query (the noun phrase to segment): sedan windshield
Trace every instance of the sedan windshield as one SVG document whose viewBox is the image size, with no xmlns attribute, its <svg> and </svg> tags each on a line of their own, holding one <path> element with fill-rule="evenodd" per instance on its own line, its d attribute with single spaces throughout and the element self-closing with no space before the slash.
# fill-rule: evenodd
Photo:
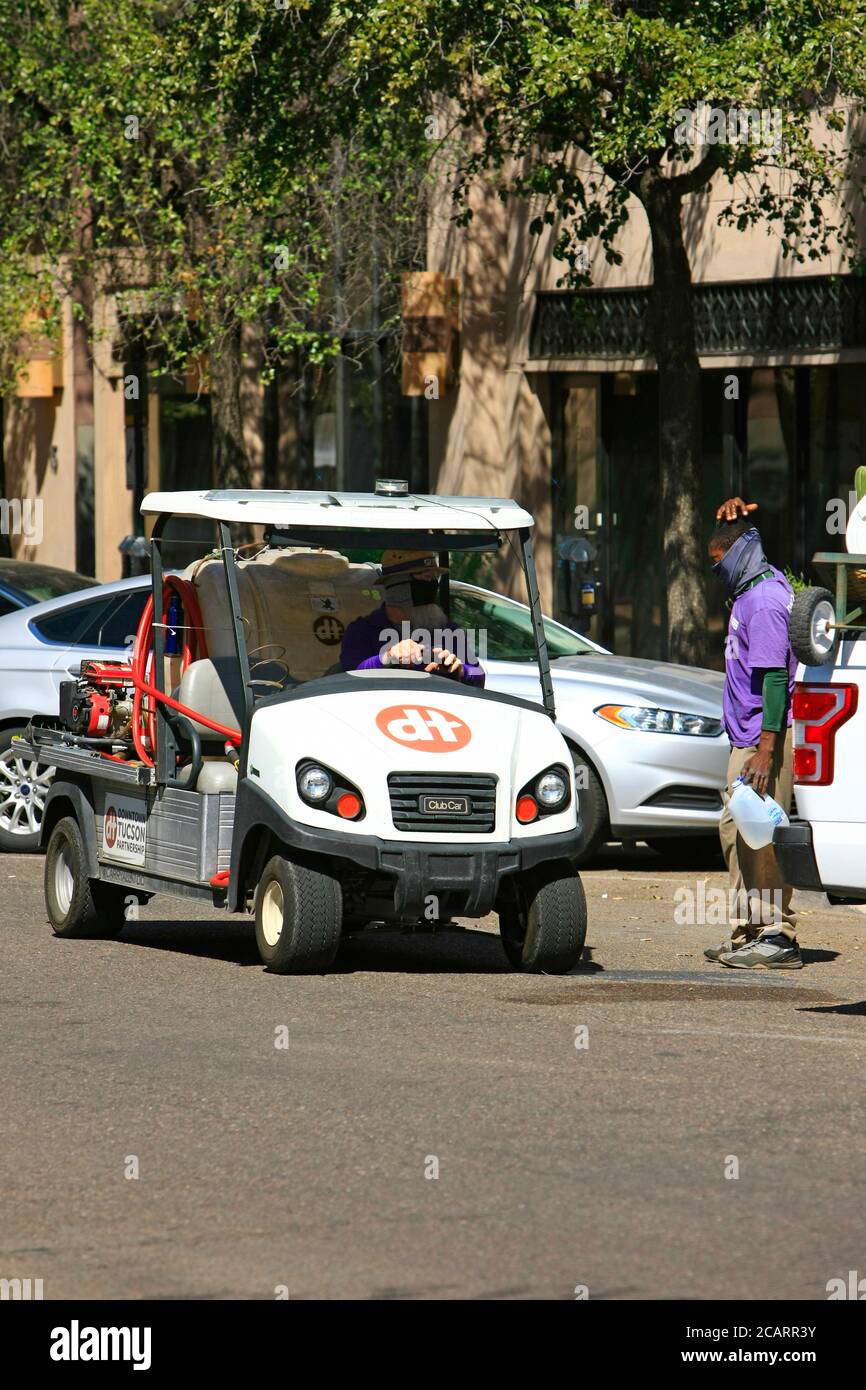
<svg viewBox="0 0 866 1390">
<path fill-rule="evenodd" d="M 464 630 L 484 634 L 486 641 L 485 656 L 490 659 L 520 662 L 535 662 L 536 656 L 530 610 L 526 605 L 454 580 L 450 587 L 450 607 L 452 619 Z M 550 660 L 593 652 L 598 650 L 578 634 L 549 618 L 544 618 L 544 626 L 548 652 Z"/>
<path fill-rule="evenodd" d="M 97 580 L 74 572 L 30 562 L 0 559 L 0 582 L 18 591 L 23 598 L 34 604 L 96 586 Z"/>
</svg>

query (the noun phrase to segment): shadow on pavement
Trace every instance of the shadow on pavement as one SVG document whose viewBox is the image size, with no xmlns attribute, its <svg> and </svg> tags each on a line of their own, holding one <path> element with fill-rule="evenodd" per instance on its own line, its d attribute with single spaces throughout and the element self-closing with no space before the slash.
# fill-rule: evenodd
<svg viewBox="0 0 866 1390">
<path fill-rule="evenodd" d="M 818 1005 L 798 1010 L 798 1012 L 808 1012 L 822 1014 L 835 1014 L 861 1017 L 866 1016 L 866 1001 L 841 1003 L 827 1005 Z"/>
<path fill-rule="evenodd" d="M 515 974 L 506 959 L 497 933 L 458 927 L 446 930 L 409 932 L 372 928 L 345 937 L 328 974 L 367 972 L 383 973 L 478 974 Z M 122 945 L 222 961 L 244 967 L 261 966 L 251 922 L 245 920 L 222 925 L 196 919 L 184 922 L 165 920 L 127 925 L 117 942 Z M 603 968 L 592 960 L 592 947 L 586 947 L 582 961 L 571 976 L 595 975 Z"/>
<path fill-rule="evenodd" d="M 139 922 L 134 925 L 127 924 L 118 940 L 120 945 L 132 945 L 148 949 L 223 961 L 242 966 L 261 965 L 250 921 L 227 921 L 225 925 L 199 919 L 185 921 L 172 920 Z"/>
<path fill-rule="evenodd" d="M 446 930 L 435 932 L 402 932 L 384 929 L 369 929 L 343 940 L 331 973 L 350 973 L 372 971 L 379 973 L 489 973 L 493 974 L 512 973 L 497 934 L 471 929 Z"/>
<path fill-rule="evenodd" d="M 329 974 L 352 973 L 356 971 L 450 973 L 509 973 L 510 969 L 497 934 L 465 929 L 412 933 L 370 929 L 344 938 Z M 186 921 L 148 921 L 126 926 L 118 942 L 136 947 L 222 961 L 240 966 L 262 966 L 255 943 L 253 927 L 250 920 L 221 925 L 198 919 Z"/>
<path fill-rule="evenodd" d="M 579 864 L 578 871 L 616 870 L 646 874 L 683 871 L 723 872 L 725 868 L 718 839 L 713 836 L 706 838 L 706 843 L 695 847 L 689 842 L 683 844 L 673 837 L 661 855 L 642 842 L 626 845 L 611 843 L 603 846 L 587 860 Z"/>
</svg>

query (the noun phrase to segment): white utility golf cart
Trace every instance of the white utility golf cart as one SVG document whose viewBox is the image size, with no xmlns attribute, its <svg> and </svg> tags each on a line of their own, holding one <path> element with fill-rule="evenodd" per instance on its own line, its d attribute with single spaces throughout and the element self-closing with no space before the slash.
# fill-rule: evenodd
<svg viewBox="0 0 866 1390">
<path fill-rule="evenodd" d="M 586 898 L 570 862 L 580 832 L 572 759 L 558 730 L 530 540 L 531 516 L 512 500 L 408 495 L 400 482 L 381 482 L 374 494 L 223 490 L 150 494 L 141 506 L 152 526 L 152 592 L 128 664 L 84 663 L 78 680 L 63 683 L 59 724 L 31 726 L 26 740 L 41 760 L 57 768 L 43 820 L 47 914 L 58 936 L 119 934 L 130 902 L 161 891 L 205 897 L 233 912 L 253 912 L 260 958 L 273 973 L 326 971 L 343 934 L 374 923 L 408 925 L 498 913 L 507 960 L 524 971 L 565 972 L 578 963 L 586 933 Z M 497 550 L 511 544 L 523 567 L 534 622 L 541 704 L 493 693 L 441 672 L 395 667 L 343 670 L 342 640 L 349 622 L 376 614 L 384 599 L 380 566 L 369 557 L 398 547 L 434 556 L 438 613 L 448 617 L 448 556 Z M 215 526 L 216 549 L 181 574 L 165 573 L 163 550 L 172 517 L 205 519 Z"/>
</svg>

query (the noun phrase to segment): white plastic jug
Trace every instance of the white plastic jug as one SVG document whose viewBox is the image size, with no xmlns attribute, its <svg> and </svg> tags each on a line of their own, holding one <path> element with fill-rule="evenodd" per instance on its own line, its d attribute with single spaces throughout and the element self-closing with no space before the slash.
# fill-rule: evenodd
<svg viewBox="0 0 866 1390">
<path fill-rule="evenodd" d="M 789 825 L 789 818 L 780 805 L 768 795 L 761 796 L 739 776 L 733 784 L 728 807 L 738 831 L 749 847 L 758 850 L 771 844 L 776 826 Z"/>
</svg>

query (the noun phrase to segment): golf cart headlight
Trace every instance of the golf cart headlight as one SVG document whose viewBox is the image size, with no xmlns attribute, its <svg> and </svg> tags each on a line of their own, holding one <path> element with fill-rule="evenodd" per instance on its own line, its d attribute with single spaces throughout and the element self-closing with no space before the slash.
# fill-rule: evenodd
<svg viewBox="0 0 866 1390">
<path fill-rule="evenodd" d="M 722 729 L 721 721 L 715 718 L 684 712 L 651 707 L 616 705 L 604 705 L 595 709 L 595 714 L 620 728 L 657 733 L 712 737 L 718 736 Z"/>
<path fill-rule="evenodd" d="M 535 788 L 538 801 L 544 808 L 551 809 L 560 804 L 568 796 L 568 784 L 564 776 L 556 771 L 548 771 L 539 778 Z"/>
<path fill-rule="evenodd" d="M 314 765 L 306 767 L 298 776 L 298 786 L 301 796 L 307 801 L 318 804 L 324 802 L 330 794 L 333 785 L 331 776 L 326 770 L 318 766 Z"/>
<path fill-rule="evenodd" d="M 549 814 L 560 813 L 569 806 L 571 798 L 571 781 L 569 773 L 565 766 L 556 764 L 538 773 L 522 787 L 516 799 L 514 813 L 517 821 L 522 825 L 528 825 Z"/>
</svg>

